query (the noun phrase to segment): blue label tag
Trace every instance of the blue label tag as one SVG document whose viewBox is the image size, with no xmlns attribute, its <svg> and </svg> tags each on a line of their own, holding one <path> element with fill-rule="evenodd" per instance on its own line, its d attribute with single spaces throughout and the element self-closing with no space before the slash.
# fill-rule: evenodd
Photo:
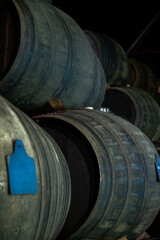
<svg viewBox="0 0 160 240">
<path fill-rule="evenodd" d="M 158 154 L 156 154 L 156 166 L 157 172 L 158 180 L 160 183 L 160 160 Z"/>
<path fill-rule="evenodd" d="M 13 194 L 34 194 L 38 192 L 37 179 L 36 174 L 36 170 L 35 166 L 34 159 L 28 156 L 25 150 L 24 143 L 20 140 L 16 140 L 15 145 L 14 153 L 12 155 L 8 155 L 7 158 L 8 171 L 9 177 L 9 181 L 10 193 Z"/>
</svg>

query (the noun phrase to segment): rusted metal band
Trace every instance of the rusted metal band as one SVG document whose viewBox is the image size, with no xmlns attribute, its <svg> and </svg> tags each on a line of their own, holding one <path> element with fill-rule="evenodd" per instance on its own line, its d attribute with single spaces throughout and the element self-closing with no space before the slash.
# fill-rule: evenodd
<svg viewBox="0 0 160 240">
<path fill-rule="evenodd" d="M 62 103 L 60 103 L 62 102 L 57 99 L 52 100 L 54 101 L 50 101 L 48 102 L 53 109 L 56 110 L 64 110 L 65 109 Z"/>
</svg>

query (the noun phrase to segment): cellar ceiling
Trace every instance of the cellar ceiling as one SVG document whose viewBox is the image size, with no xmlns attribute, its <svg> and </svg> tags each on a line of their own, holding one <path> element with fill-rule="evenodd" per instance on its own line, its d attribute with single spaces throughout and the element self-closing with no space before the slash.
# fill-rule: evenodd
<svg viewBox="0 0 160 240">
<path fill-rule="evenodd" d="M 101 32 L 106 34 L 118 42 L 123 48 L 126 52 L 129 57 L 133 57 L 141 60 L 145 62 L 150 65 L 153 69 L 158 78 L 160 74 L 160 10 L 158 1 L 139 1 L 101 1 L 79 0 L 75 1 L 57 0 L 53 0 L 52 3 L 53 5 L 62 10 L 72 17 L 79 25 L 83 29 Z"/>
</svg>

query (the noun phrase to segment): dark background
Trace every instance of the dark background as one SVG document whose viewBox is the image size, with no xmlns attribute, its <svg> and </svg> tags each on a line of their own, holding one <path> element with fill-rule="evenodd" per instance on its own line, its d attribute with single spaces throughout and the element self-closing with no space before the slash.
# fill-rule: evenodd
<svg viewBox="0 0 160 240">
<path fill-rule="evenodd" d="M 119 43 L 124 50 L 128 53 L 128 51 L 132 45 L 143 32 L 145 32 L 144 36 L 139 43 L 128 55 L 128 57 L 133 57 L 141 60 L 148 64 L 154 71 L 158 79 L 160 78 L 160 12 L 159 1 L 140 0 L 134 1 L 103 1 L 77 0 L 73 1 L 61 0 L 53 0 L 52 3 L 53 5 L 62 10 L 73 18 L 78 24 L 82 29 L 96 31 L 104 33 Z M 143 31 L 147 28 L 147 31 Z M 148 28 L 149 25 L 152 26 Z"/>
</svg>

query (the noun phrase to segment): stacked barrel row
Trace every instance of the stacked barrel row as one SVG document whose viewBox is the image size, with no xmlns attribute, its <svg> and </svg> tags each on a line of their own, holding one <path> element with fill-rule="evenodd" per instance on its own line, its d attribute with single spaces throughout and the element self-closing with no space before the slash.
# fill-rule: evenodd
<svg viewBox="0 0 160 240">
<path fill-rule="evenodd" d="M 160 112 L 158 94 L 158 86 L 156 76 L 151 68 L 145 63 L 140 60 L 129 57 L 127 55 L 119 43 L 105 34 L 102 33 L 85 30 L 85 33 L 93 49 L 94 49 L 102 64 L 106 75 L 106 91 L 104 99 L 101 108 L 104 111 L 108 111 L 114 114 L 119 116 L 135 125 L 145 133 L 155 145 L 158 151 L 159 150 L 160 130 Z M 154 237 L 160 237 L 159 230 L 160 216 L 160 212 L 152 224 L 147 230 L 149 234 Z"/>
<path fill-rule="evenodd" d="M 106 92 L 105 97 L 101 106 L 103 108 L 108 108 L 111 112 L 124 118 L 134 124 L 138 127 L 154 142 L 160 139 L 160 109 L 157 100 L 158 89 L 155 75 L 151 68 L 146 64 L 138 60 L 131 58 L 129 58 L 121 46 L 114 40 L 106 35 L 106 34 L 85 30 L 85 33 L 102 64 L 105 72 L 106 78 Z"/>
<path fill-rule="evenodd" d="M 126 53 L 119 43 L 107 35 L 102 33 L 85 30 L 86 37 L 87 37 L 92 47 L 96 53 L 101 62 L 105 72 L 107 82 L 106 85 L 107 88 L 116 86 L 117 87 L 123 87 L 125 86 L 138 88 L 142 89 L 146 91 L 154 97 L 156 97 L 158 90 L 158 86 L 157 82 L 156 77 L 153 70 L 145 63 L 137 59 L 132 58 L 128 57 Z"/>
<path fill-rule="evenodd" d="M 92 239 L 118 239 L 125 236 L 129 239 L 135 239 L 149 227 L 159 212 L 160 184 L 158 163 L 160 163 L 157 150 L 151 140 L 145 134 L 145 126 L 141 129 L 128 121 L 111 113 L 105 113 L 99 110 L 105 100 L 105 95 L 110 96 L 105 89 L 119 76 L 121 83 L 127 80 L 129 71 L 125 71 L 124 65 L 129 64 L 122 48 L 119 56 L 121 60 L 117 66 L 115 55 L 118 48 L 114 49 L 111 39 L 107 50 L 110 55 L 108 59 L 104 58 L 106 63 L 108 75 L 87 38 L 86 34 L 70 16 L 53 6 L 50 0 L 8 0 L 0 3 L 1 11 L 0 17 L 2 28 L 0 38 L 1 53 L 0 66 L 0 116 L 0 200 L 0 240 L 7 240 L 15 239 L 19 240 Z M 28 177 L 23 183 L 22 178 L 27 173 Z M 35 165 L 35 178 L 32 176 Z M 92 106 L 92 110 L 84 109 Z M 32 185 L 38 186 L 34 190 Z M 149 118 L 145 113 L 143 117 Z M 50 113 L 45 113 L 49 108 Z M 26 185 L 30 182 L 30 186 Z"/>
<path fill-rule="evenodd" d="M 1 97 L 0 111 L 1 115 L 0 123 L 1 129 L 0 133 L 1 141 L 1 195 L 0 199 L 1 203 L 0 212 L 2 221 L 0 225 L 1 235 L 1 239 L 24 239 L 28 240 L 33 239 L 117 239 L 125 236 L 129 239 L 135 239 L 149 227 L 155 218 L 159 210 L 160 184 L 157 177 L 158 171 L 155 164 L 158 154 L 153 144 L 144 133 L 131 123 L 109 113 L 104 113 L 98 110 L 70 110 L 34 117 L 35 122 L 5 99 Z M 38 192 L 34 194 L 11 194 L 8 179 L 8 174 L 5 157 L 14 153 L 15 149 L 13 142 L 17 139 L 23 141 L 27 154 L 33 158 L 35 162 L 37 176 Z"/>
</svg>

